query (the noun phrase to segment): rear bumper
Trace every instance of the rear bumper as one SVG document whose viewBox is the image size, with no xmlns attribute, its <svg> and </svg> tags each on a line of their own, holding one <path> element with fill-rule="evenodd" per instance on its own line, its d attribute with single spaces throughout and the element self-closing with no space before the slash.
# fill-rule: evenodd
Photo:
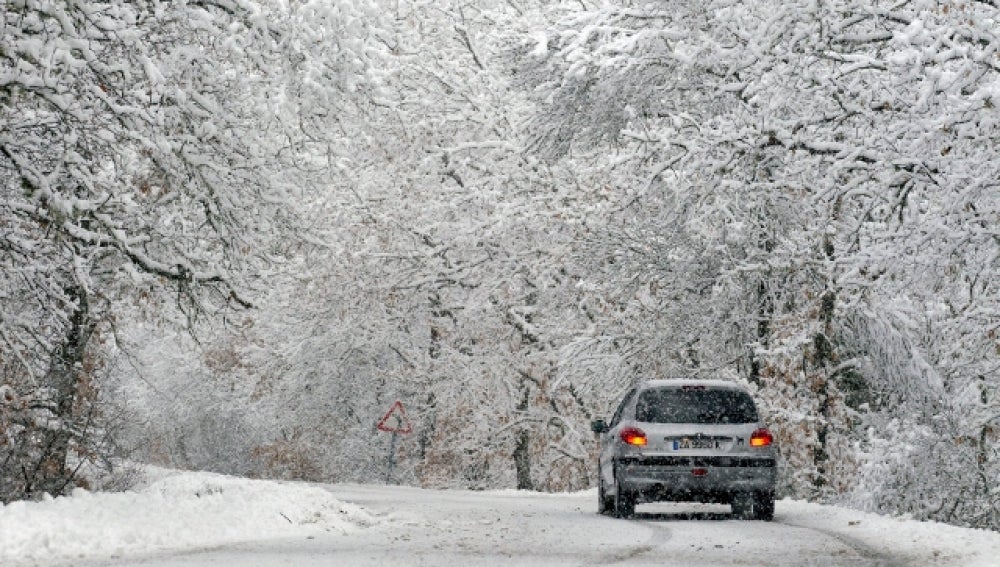
<svg viewBox="0 0 1000 567">
<path fill-rule="evenodd" d="M 741 492 L 773 492 L 777 481 L 776 459 L 772 457 L 734 457 L 664 456 L 632 456 L 618 459 L 618 470 L 623 488 L 635 494 L 640 501 L 656 501 L 660 500 L 679 501 L 729 502 L 733 494 Z"/>
</svg>

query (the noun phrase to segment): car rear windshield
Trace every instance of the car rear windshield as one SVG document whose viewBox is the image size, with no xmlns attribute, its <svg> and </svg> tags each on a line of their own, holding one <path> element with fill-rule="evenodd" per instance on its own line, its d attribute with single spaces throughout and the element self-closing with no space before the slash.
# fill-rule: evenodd
<svg viewBox="0 0 1000 567">
<path fill-rule="evenodd" d="M 732 390 L 689 388 L 663 388 L 647 390 L 641 393 L 637 402 L 635 419 L 640 422 L 655 423 L 691 423 L 706 424 L 753 423 L 758 421 L 758 415 L 752 399 L 746 392 Z"/>
</svg>

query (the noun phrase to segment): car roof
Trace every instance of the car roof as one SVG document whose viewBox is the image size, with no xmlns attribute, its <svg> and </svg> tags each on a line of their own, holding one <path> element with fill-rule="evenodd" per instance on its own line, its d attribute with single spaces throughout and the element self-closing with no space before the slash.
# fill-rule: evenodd
<svg viewBox="0 0 1000 567">
<path fill-rule="evenodd" d="M 743 391 L 747 391 L 747 388 L 736 382 L 714 379 L 661 379 L 657 380 L 650 380 L 641 382 L 637 387 L 641 390 L 667 388 L 678 388 L 696 386 L 713 389 Z"/>
</svg>

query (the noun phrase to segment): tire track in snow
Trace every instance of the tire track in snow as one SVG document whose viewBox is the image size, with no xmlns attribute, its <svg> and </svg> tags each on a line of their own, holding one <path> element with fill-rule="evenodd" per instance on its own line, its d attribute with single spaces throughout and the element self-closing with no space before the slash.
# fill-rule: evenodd
<svg viewBox="0 0 1000 567">
<path fill-rule="evenodd" d="M 668 556 L 683 562 L 684 553 L 699 553 L 702 549 L 685 550 L 678 556 L 678 549 L 663 549 L 675 544 L 675 530 L 670 527 L 674 522 L 681 522 L 689 528 L 692 522 L 704 522 L 707 527 L 719 522 L 729 523 L 734 517 L 729 513 L 695 512 L 685 513 L 638 514 L 631 522 L 650 531 L 647 541 L 603 554 L 586 564 L 590 566 L 643 564 Z M 905 559 L 891 556 L 860 540 L 835 531 L 783 521 L 778 517 L 772 522 L 747 521 L 748 528 L 764 528 L 771 526 L 780 529 L 800 530 L 816 534 L 825 540 L 834 542 L 844 548 L 844 554 L 835 559 L 825 554 L 810 558 L 800 556 L 787 558 L 797 565 L 849 565 L 853 567 L 908 567 L 909 563 Z M 733 564 L 742 564 L 739 557 L 732 557 Z M 664 553 L 658 557 L 656 552 L 662 549 Z M 715 548 L 722 548 L 720 544 L 714 544 Z M 780 547 L 775 554 L 781 555 Z M 817 548 L 817 553 L 825 553 Z"/>
<path fill-rule="evenodd" d="M 865 542 L 847 535 L 830 530 L 826 530 L 806 525 L 798 524 L 776 518 L 774 523 L 805 530 L 817 533 L 841 543 L 854 551 L 869 562 L 871 567 L 906 567 L 911 564 L 908 560 L 891 556 L 879 551 Z"/>
<path fill-rule="evenodd" d="M 644 526 L 651 531 L 646 542 L 623 549 L 604 554 L 595 559 L 593 563 L 588 563 L 589 566 L 597 566 L 621 564 L 625 564 L 649 554 L 670 542 L 673 534 L 672 530 L 663 523 L 655 520 L 642 520 L 643 514 L 637 514 L 637 518 L 633 520 L 625 520 Z"/>
</svg>

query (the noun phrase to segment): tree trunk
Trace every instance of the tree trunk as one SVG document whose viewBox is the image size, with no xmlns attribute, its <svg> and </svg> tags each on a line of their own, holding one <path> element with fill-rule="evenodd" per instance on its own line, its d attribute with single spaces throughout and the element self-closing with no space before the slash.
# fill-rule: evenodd
<svg viewBox="0 0 1000 567">
<path fill-rule="evenodd" d="M 44 382 L 51 389 L 52 397 L 49 401 L 55 424 L 45 429 L 39 449 L 38 460 L 33 470 L 24 469 L 26 492 L 25 496 L 30 497 L 44 493 L 55 495 L 62 494 L 74 480 L 75 472 L 67 466 L 72 440 L 84 432 L 77 431 L 78 421 L 78 403 L 85 394 L 85 383 L 88 377 L 84 364 L 88 345 L 95 328 L 86 291 L 77 284 L 67 290 L 67 295 L 77 303 L 70 319 L 63 342 L 52 355 L 51 363 Z"/>
<path fill-rule="evenodd" d="M 774 312 L 773 300 L 764 281 L 760 281 L 757 291 L 757 311 L 756 344 L 750 353 L 750 369 L 749 382 L 760 387 L 761 383 L 762 364 L 756 349 L 767 349 L 770 345 L 771 323 Z"/>
<path fill-rule="evenodd" d="M 529 452 L 530 437 L 527 430 L 523 430 L 518 433 L 513 457 L 515 462 L 517 482 L 517 489 L 522 490 L 534 490 L 534 486 L 531 477 L 530 450 Z"/>
<path fill-rule="evenodd" d="M 821 330 L 814 336 L 812 362 L 818 373 L 820 382 L 817 386 L 815 393 L 819 402 L 819 413 L 821 417 L 816 434 L 817 444 L 813 461 L 817 473 L 813 483 L 816 489 L 821 490 L 829 484 L 829 465 L 830 455 L 828 446 L 833 408 L 830 399 L 830 370 L 835 364 L 835 347 L 832 340 L 834 314 L 837 296 L 832 288 L 833 282 L 828 282 L 828 288 L 821 297 L 819 319 L 822 325 Z M 829 261 L 835 260 L 835 248 L 831 236 L 825 235 L 823 243 L 823 251 Z"/>
<path fill-rule="evenodd" d="M 535 490 L 531 477 L 530 435 L 528 429 L 524 428 L 517 432 L 514 451 L 512 455 L 515 463 L 517 485 L 517 489 L 522 490 Z M 529 404 L 529 398 L 530 388 L 527 383 L 522 382 L 522 398 L 517 407 L 518 412 L 523 414 L 527 412 Z"/>
</svg>

